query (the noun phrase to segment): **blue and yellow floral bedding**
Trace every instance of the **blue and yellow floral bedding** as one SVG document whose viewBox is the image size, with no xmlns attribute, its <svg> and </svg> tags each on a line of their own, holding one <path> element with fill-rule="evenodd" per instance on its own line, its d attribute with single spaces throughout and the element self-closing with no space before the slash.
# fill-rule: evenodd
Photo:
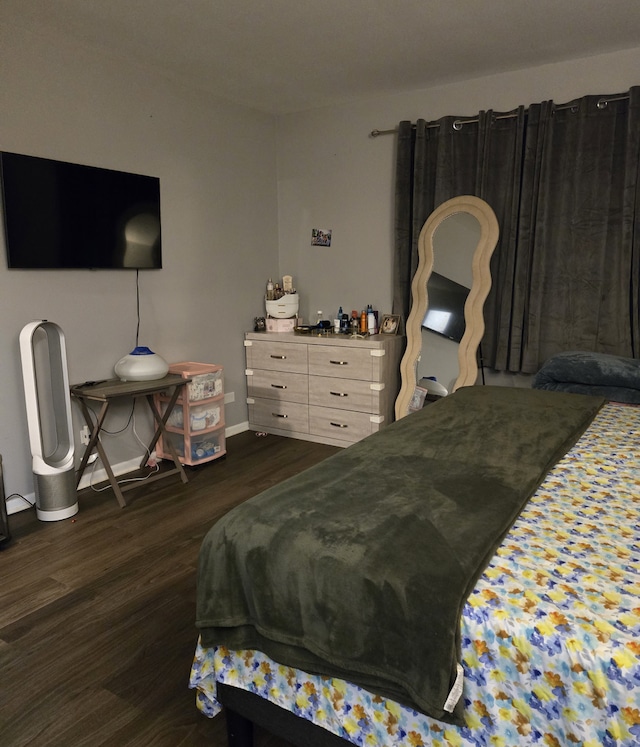
<svg viewBox="0 0 640 747">
<path fill-rule="evenodd" d="M 606 404 L 574 448 L 551 470 L 506 537 L 468 599 L 461 620 L 466 727 L 449 726 L 339 679 L 315 676 L 276 663 L 257 651 L 233 652 L 223 648 L 204 649 L 198 643 L 189 685 L 197 690 L 197 707 L 209 717 L 221 710 L 215 699 L 215 681 L 249 690 L 355 744 L 364 746 L 437 747 L 541 745 L 545 747 L 629 747 L 640 744 L 640 469 L 638 462 L 640 438 L 640 408 Z"/>
</svg>

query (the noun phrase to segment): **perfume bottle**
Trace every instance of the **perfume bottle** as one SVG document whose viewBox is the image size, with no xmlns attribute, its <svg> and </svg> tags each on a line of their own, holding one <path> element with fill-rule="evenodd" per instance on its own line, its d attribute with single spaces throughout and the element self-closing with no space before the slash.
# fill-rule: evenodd
<svg viewBox="0 0 640 747">
<path fill-rule="evenodd" d="M 360 319 L 360 325 L 359 330 L 360 334 L 366 334 L 367 330 L 367 318 L 366 313 L 364 310 L 361 312 Z"/>
</svg>

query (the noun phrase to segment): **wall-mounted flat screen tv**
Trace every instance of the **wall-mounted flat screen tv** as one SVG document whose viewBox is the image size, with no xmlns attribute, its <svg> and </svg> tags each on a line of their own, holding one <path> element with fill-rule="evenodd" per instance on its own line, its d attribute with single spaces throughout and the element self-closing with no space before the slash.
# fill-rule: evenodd
<svg viewBox="0 0 640 747">
<path fill-rule="evenodd" d="M 156 269 L 162 267 L 159 178 L 13 153 L 1 152 L 0 157 L 0 177 L 2 185 L 4 225 L 8 267 L 20 269 Z"/>
<path fill-rule="evenodd" d="M 432 272 L 427 284 L 428 308 L 421 326 L 454 341 L 460 342 L 465 331 L 464 307 L 469 292 L 468 288 L 437 273 Z"/>
</svg>

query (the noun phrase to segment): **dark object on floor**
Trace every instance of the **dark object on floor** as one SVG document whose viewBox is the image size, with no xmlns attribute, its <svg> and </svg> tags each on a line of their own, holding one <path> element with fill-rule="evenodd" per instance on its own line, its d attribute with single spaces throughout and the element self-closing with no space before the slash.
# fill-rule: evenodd
<svg viewBox="0 0 640 747">
<path fill-rule="evenodd" d="M 254 724 L 281 738 L 286 738 L 287 742 L 296 747 L 344 747 L 348 743 L 343 739 L 309 721 L 302 719 L 290 712 L 250 692 L 218 682 L 217 691 L 220 702 L 225 705 L 228 742 L 229 747 L 254 747 L 253 735 L 254 731 Z"/>
</svg>

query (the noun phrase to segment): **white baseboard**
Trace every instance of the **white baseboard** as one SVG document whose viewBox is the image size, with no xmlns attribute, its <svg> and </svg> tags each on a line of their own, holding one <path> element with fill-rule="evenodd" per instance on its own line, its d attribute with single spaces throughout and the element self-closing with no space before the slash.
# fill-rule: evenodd
<svg viewBox="0 0 640 747">
<path fill-rule="evenodd" d="M 227 438 L 234 435 L 249 430 L 249 424 L 247 420 L 242 423 L 238 424 L 234 426 L 231 426 L 225 429 L 225 437 Z"/>
<path fill-rule="evenodd" d="M 89 464 L 78 486 L 79 491 L 93 484 L 98 484 L 107 480 L 108 478 L 106 471 L 103 467 L 96 467 L 94 471 Z M 18 496 L 14 496 L 6 500 L 7 510 L 8 515 L 32 508 L 35 504 L 35 494 L 32 493 L 24 497 Z M 113 474 L 117 477 L 138 469 L 142 454 L 134 458 L 117 464 L 112 466 Z M 225 428 L 225 438 L 232 436 L 245 431 L 249 430 L 249 424 L 246 420 L 245 422 Z"/>
<path fill-rule="evenodd" d="M 6 502 L 7 510 L 7 514 L 9 515 L 33 508 L 35 504 L 35 494 L 32 493 L 25 496 L 24 498 L 20 496 L 15 496 L 8 498 Z"/>
</svg>

